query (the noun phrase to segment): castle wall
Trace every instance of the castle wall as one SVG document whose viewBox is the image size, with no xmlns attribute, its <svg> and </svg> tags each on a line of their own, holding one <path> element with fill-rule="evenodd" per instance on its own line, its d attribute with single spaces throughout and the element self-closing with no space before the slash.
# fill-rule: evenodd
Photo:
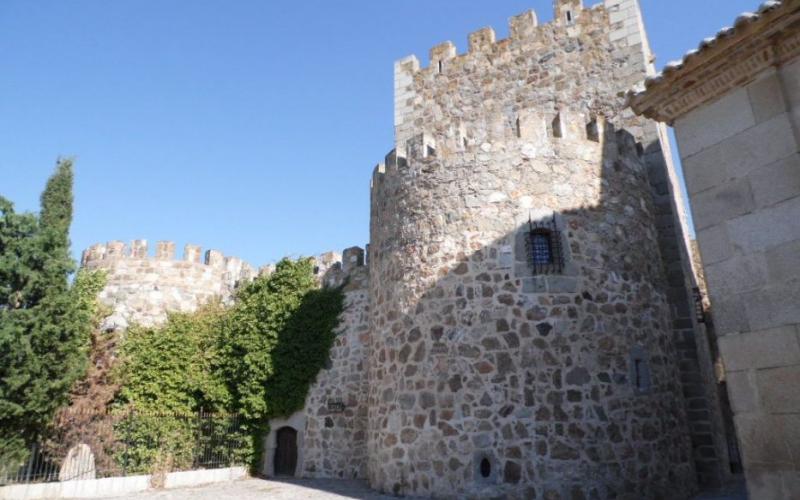
<svg viewBox="0 0 800 500">
<path fill-rule="evenodd" d="M 664 154 L 665 130 L 632 114 L 618 95 L 653 69 L 637 1 L 613 1 L 585 10 L 579 1 L 556 1 L 557 22 L 539 27 L 533 12 L 511 18 L 510 39 L 498 41 L 490 28 L 469 35 L 469 51 L 461 56 L 450 42 L 432 48 L 427 69 L 412 56 L 395 64 L 396 149 L 373 175 L 370 258 L 372 334 L 368 451 L 372 465 L 368 472 L 373 487 L 402 494 L 477 495 L 504 493 L 530 497 L 550 491 L 566 495 L 687 495 L 694 485 L 693 461 L 704 447 L 716 475 L 725 438 L 716 430 L 714 386 L 708 356 L 696 339 L 688 289 L 693 281 L 685 243 L 683 216 L 672 196 L 676 179 Z M 565 273 L 544 278 L 529 276 L 522 241 L 529 215 L 539 221 L 552 215 L 561 223 L 571 263 Z M 644 351 L 657 384 L 644 395 L 631 388 L 630 368 Z M 695 448 L 688 441 L 686 393 L 696 404 L 691 430 Z M 636 138 L 603 131 L 605 121 L 627 128 Z M 490 476 L 484 479 L 479 469 L 484 457 L 490 462 Z"/>
<path fill-rule="evenodd" d="M 107 283 L 99 297 L 101 302 L 112 308 L 112 313 L 105 321 L 103 328 L 124 329 L 134 323 L 146 326 L 158 325 L 166 320 L 168 312 L 191 312 L 216 297 L 226 301 L 231 300 L 234 289 L 240 281 L 253 279 L 256 271 L 249 265 L 236 258 L 223 256 L 220 252 L 212 250 L 206 252 L 205 259 L 201 262 L 201 248 L 193 245 L 186 245 L 183 260 L 175 260 L 175 243 L 159 241 L 154 258 L 149 256 L 147 242 L 143 240 L 136 240 L 129 247 L 120 241 L 94 245 L 83 253 L 82 264 L 85 269 L 106 271 Z"/>
<path fill-rule="evenodd" d="M 366 364 L 370 338 L 369 333 L 368 273 L 366 267 L 361 267 L 347 273 L 348 281 L 344 288 L 345 298 L 345 307 L 335 342 L 330 354 L 330 362 L 319 375 L 306 400 L 305 459 L 302 470 L 303 477 L 361 479 L 365 479 L 368 460 L 366 447 L 367 391 Z M 344 408 L 335 408 L 339 402 Z"/>
<path fill-rule="evenodd" d="M 316 258 L 318 276 L 324 286 L 343 286 L 345 303 L 328 363 L 311 386 L 303 409 L 290 417 L 271 421 L 269 434 L 265 439 L 265 458 L 262 471 L 267 476 L 274 476 L 275 435 L 282 426 L 289 426 L 298 431 L 299 456 L 295 476 L 300 477 L 362 479 L 366 477 L 367 452 L 366 448 L 367 390 L 366 366 L 370 337 L 369 332 L 368 269 L 364 264 L 364 250 L 354 247 L 344 251 L 342 255 L 330 252 Z"/>
</svg>

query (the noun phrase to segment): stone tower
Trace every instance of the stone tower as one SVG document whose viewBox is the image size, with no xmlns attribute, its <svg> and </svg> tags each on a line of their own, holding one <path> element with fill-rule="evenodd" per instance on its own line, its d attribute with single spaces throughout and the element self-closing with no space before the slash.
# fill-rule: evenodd
<svg viewBox="0 0 800 500">
<path fill-rule="evenodd" d="M 498 41 L 491 27 L 470 34 L 468 52 L 460 56 L 450 41 L 433 48 L 426 69 L 412 56 L 395 64 L 395 148 L 373 174 L 371 199 L 369 399 L 367 441 L 369 483 L 375 488 L 397 494 L 461 498 L 503 495 L 521 498 L 686 498 L 695 486 L 695 467 L 682 382 L 681 340 L 693 336 L 693 320 L 688 316 L 681 219 L 670 191 L 663 130 L 625 110 L 623 93 L 650 72 L 652 61 L 636 0 L 611 0 L 587 10 L 580 0 L 555 0 L 555 21 L 539 26 L 534 11 L 511 18 L 509 39 Z M 697 397 L 709 404 L 701 386 Z"/>
</svg>

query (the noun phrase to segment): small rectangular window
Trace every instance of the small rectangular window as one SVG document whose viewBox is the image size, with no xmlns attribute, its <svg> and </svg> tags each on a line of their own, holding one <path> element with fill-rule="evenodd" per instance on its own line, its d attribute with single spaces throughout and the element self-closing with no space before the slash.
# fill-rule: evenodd
<svg viewBox="0 0 800 500">
<path fill-rule="evenodd" d="M 561 240 L 561 232 L 558 230 L 554 215 L 553 219 L 545 222 L 537 222 L 529 221 L 529 229 L 527 241 L 528 259 L 529 264 L 536 275 L 543 274 L 554 274 L 563 272 L 564 265 L 563 250 Z"/>
</svg>

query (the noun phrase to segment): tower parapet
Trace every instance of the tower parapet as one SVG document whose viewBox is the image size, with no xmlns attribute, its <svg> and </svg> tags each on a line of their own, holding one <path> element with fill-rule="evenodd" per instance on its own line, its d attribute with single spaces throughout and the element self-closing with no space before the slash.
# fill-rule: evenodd
<svg viewBox="0 0 800 500">
<path fill-rule="evenodd" d="M 640 137 L 641 123 L 625 107 L 621 90 L 630 88 L 653 71 L 653 58 L 644 29 L 638 0 L 606 0 L 591 8 L 585 8 L 582 0 L 554 0 L 555 20 L 541 25 L 534 10 L 509 18 L 509 38 L 497 41 L 493 28 L 485 27 L 468 35 L 467 52 L 459 54 L 456 44 L 447 41 L 430 49 L 429 66 L 422 66 L 416 56 L 409 56 L 395 63 L 395 117 L 396 147 L 400 148 L 413 135 L 419 132 L 417 124 L 424 123 L 425 130 L 437 138 L 447 132 L 437 128 L 444 124 L 455 133 L 461 130 L 469 142 L 476 130 L 484 127 L 485 113 L 507 114 L 508 122 L 513 123 L 517 111 L 536 107 L 549 111 L 560 106 L 581 107 L 586 114 L 600 111 Z M 470 91 L 455 95 L 451 89 L 460 87 Z M 525 60 L 536 63 L 529 66 L 517 63 Z M 510 73 L 504 77 L 498 77 L 504 69 Z"/>
</svg>

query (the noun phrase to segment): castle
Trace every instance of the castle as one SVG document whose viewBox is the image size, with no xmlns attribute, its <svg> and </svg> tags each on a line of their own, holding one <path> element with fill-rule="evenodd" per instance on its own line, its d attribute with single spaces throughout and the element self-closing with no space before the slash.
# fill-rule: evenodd
<svg viewBox="0 0 800 500">
<path fill-rule="evenodd" d="M 687 498 L 699 484 L 720 484 L 731 472 L 729 412 L 711 366 L 716 345 L 695 305 L 697 282 L 688 245 L 686 223 L 664 126 L 636 115 L 625 106 L 625 92 L 655 72 L 637 0 L 607 0 L 589 9 L 579 0 L 554 0 L 555 21 L 540 26 L 533 11 L 511 18 L 508 39 L 498 41 L 491 27 L 470 34 L 468 51 L 461 55 L 450 41 L 433 48 L 426 68 L 413 56 L 395 63 L 395 146 L 371 176 L 370 247 L 319 257 L 319 274 L 326 283 L 346 283 L 346 307 L 329 365 L 318 377 L 301 412 L 273 422 L 265 444 L 263 473 L 273 476 L 278 457 L 295 456 L 293 471 L 297 477 L 363 478 L 375 489 L 392 494 L 449 498 Z M 237 282 L 254 277 L 254 268 L 211 251 L 200 264 L 198 248 L 189 246 L 183 262 L 172 261 L 173 245 L 164 242 L 152 260 L 141 241 L 126 251 L 120 242 L 94 247 L 84 254 L 84 266 L 109 270 L 110 282 L 101 297 L 115 309 L 113 326 L 162 321 L 166 310 L 191 310 L 214 294 L 228 299 Z"/>
</svg>

